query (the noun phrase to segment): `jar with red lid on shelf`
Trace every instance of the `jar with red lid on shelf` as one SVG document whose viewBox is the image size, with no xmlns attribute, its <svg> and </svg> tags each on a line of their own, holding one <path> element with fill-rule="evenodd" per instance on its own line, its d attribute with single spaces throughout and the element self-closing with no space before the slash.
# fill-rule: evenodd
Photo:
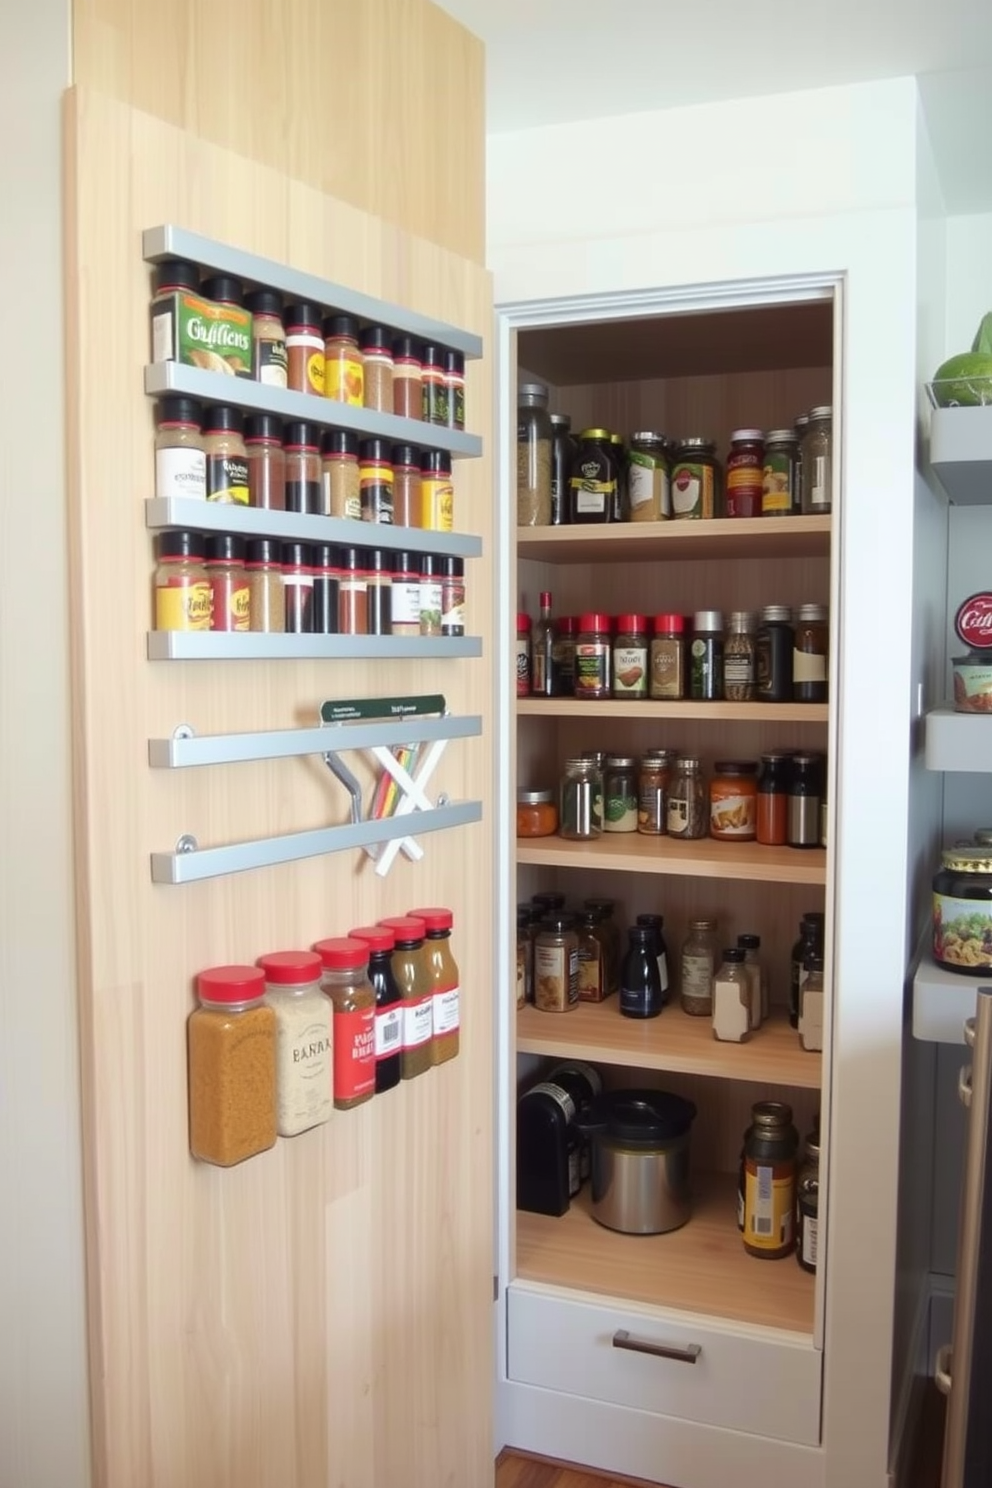
<svg viewBox="0 0 992 1488">
<path fill-rule="evenodd" d="M 650 646 L 648 695 L 651 699 L 666 700 L 681 700 L 687 696 L 687 644 L 685 632 L 685 619 L 681 614 L 665 613 L 654 616 L 654 633 Z"/>
<path fill-rule="evenodd" d="M 227 1168 L 273 1147 L 276 1141 L 276 1015 L 265 1002 L 265 977 L 259 967 L 230 965 L 208 969 L 197 976 L 198 1008 L 190 1015 L 187 1026 L 187 1054 L 190 1152 L 198 1159 Z"/>
<path fill-rule="evenodd" d="M 518 612 L 516 618 L 516 697 L 526 697 L 531 695 L 531 634 L 532 624 L 530 616 L 523 612 Z"/>
<path fill-rule="evenodd" d="M 409 909 L 408 917 L 422 921 L 425 928 L 424 956 L 432 987 L 432 1064 L 439 1065 L 457 1057 L 460 1045 L 460 974 L 450 946 L 450 939 L 453 926 L 453 912 L 445 906 Z"/>
<path fill-rule="evenodd" d="M 761 429 L 738 429 L 731 434 L 731 445 L 726 464 L 725 491 L 726 517 L 731 518 L 749 518 L 761 516 L 764 478 L 764 435 Z"/>
<path fill-rule="evenodd" d="M 276 1015 L 276 1075 L 277 1127 L 280 1136 L 291 1137 L 329 1120 L 332 1109 L 332 1009 L 321 988 L 322 962 L 315 952 L 288 951 L 259 956 L 257 964 L 265 976 L 265 1000 Z"/>
<path fill-rule="evenodd" d="M 618 615 L 612 646 L 612 694 L 614 698 L 646 699 L 648 695 L 649 649 L 646 616 L 632 613 Z"/>
<path fill-rule="evenodd" d="M 368 976 L 369 948 L 365 941 L 349 937 L 320 940 L 313 947 L 322 964 L 322 988 L 332 1005 L 333 1069 L 333 1103 L 336 1110 L 349 1110 L 371 1099 L 375 1092 L 375 994 Z"/>
<path fill-rule="evenodd" d="M 611 695 L 612 629 L 610 617 L 602 612 L 588 612 L 580 615 L 575 650 L 575 697 L 587 701 L 608 700 Z"/>
</svg>

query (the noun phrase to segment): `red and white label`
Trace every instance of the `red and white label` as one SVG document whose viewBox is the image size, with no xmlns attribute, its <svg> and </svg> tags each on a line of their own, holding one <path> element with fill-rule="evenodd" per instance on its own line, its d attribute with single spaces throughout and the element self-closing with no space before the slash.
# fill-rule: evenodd
<svg viewBox="0 0 992 1488">
<path fill-rule="evenodd" d="M 436 987 L 433 998 L 433 1033 L 435 1037 L 443 1037 L 457 1032 L 459 1028 L 459 1002 L 460 986 L 456 983 L 446 987 Z"/>
<path fill-rule="evenodd" d="M 416 1048 L 428 1042 L 433 1037 L 433 1013 L 432 1009 L 433 997 L 428 996 L 417 1001 L 405 1001 L 403 1006 L 404 1048 L 408 1050 Z"/>
<path fill-rule="evenodd" d="M 966 599 L 959 608 L 955 617 L 955 629 L 962 642 L 972 650 L 992 650 L 992 592 L 979 592 Z"/>
<path fill-rule="evenodd" d="M 351 1099 L 374 1092 L 376 1055 L 375 1007 L 363 1009 L 340 1013 L 336 1011 L 333 1016 L 333 1093 L 335 1101 Z"/>
</svg>

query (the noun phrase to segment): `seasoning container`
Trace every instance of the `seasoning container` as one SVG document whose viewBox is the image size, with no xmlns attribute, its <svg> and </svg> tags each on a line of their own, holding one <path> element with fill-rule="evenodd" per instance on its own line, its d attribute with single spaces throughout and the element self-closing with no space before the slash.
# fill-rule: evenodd
<svg viewBox="0 0 992 1488">
<path fill-rule="evenodd" d="M 365 408 L 388 413 L 393 413 L 393 383 L 394 365 L 391 335 L 385 328 L 380 326 L 370 326 L 363 329 L 359 341 L 363 371 L 363 402 Z"/>
<path fill-rule="evenodd" d="M 647 617 L 639 614 L 626 613 L 617 616 L 617 631 L 612 642 L 612 696 L 621 698 L 646 699 L 648 694 L 648 650 Z"/>
<path fill-rule="evenodd" d="M 393 476 L 393 512 L 395 525 L 406 527 L 420 527 L 422 514 L 422 480 L 419 451 L 413 445 L 393 445 L 391 453 Z"/>
<path fill-rule="evenodd" d="M 757 791 L 757 765 L 752 762 L 724 762 L 716 762 L 710 785 L 710 836 L 718 840 L 735 841 L 755 840 L 756 835 Z"/>
<path fill-rule="evenodd" d="M 250 593 L 248 577 L 245 568 L 245 543 L 243 538 L 229 534 L 215 534 L 206 538 L 206 554 L 204 566 L 211 589 L 211 630 L 229 632 L 247 632 L 250 628 Z"/>
<path fill-rule="evenodd" d="M 604 775 L 604 812 L 603 831 L 621 833 L 636 832 L 638 820 L 637 776 L 634 757 L 608 755 Z"/>
<path fill-rule="evenodd" d="M 201 291 L 213 304 L 224 307 L 244 308 L 244 293 L 241 281 L 230 274 L 219 273 L 206 278 L 201 285 Z"/>
<path fill-rule="evenodd" d="M 321 456 L 322 510 L 325 515 L 344 519 L 361 520 L 362 511 L 357 435 L 349 431 L 329 430 L 323 435 Z"/>
<path fill-rule="evenodd" d="M 786 606 L 771 605 L 763 608 L 756 640 L 757 698 L 764 702 L 788 702 L 793 700 L 793 656 L 794 638 L 791 609 Z"/>
<path fill-rule="evenodd" d="M 448 426 L 448 399 L 444 368 L 445 348 L 431 344 L 427 344 L 422 347 L 421 357 L 422 401 L 422 417 L 424 422 L 444 426 Z"/>
<path fill-rule="evenodd" d="M 403 1021 L 402 996 L 392 970 L 392 959 L 395 943 L 394 931 L 384 925 L 356 927 L 348 932 L 348 938 L 364 942 L 369 952 L 368 976 L 375 995 L 374 1027 L 375 1031 L 375 1095 L 384 1094 L 400 1083 L 403 1039 Z"/>
<path fill-rule="evenodd" d="M 740 429 L 732 433 L 726 468 L 725 494 L 726 516 L 730 518 L 752 518 L 762 515 L 764 475 L 764 433 L 757 429 Z"/>
<path fill-rule="evenodd" d="M 718 701 L 723 698 L 724 684 L 724 657 L 723 614 L 718 611 L 697 611 L 693 618 L 693 637 L 690 648 L 690 695 L 693 700 Z"/>
<path fill-rule="evenodd" d="M 553 835 L 558 829 L 558 812 L 554 791 L 517 789 L 516 821 L 516 837 L 527 838 L 543 837 Z"/>
<path fill-rule="evenodd" d="M 809 961 L 815 956 L 822 956 L 823 952 L 825 917 L 821 912 L 807 912 L 800 922 L 800 937 L 793 946 L 791 956 L 790 993 L 790 1006 L 789 1021 L 792 1028 L 798 1028 L 802 991 L 805 981 Z"/>
<path fill-rule="evenodd" d="M 770 753 L 761 755 L 757 792 L 755 830 L 756 841 L 764 845 L 782 846 L 786 844 L 788 831 L 788 802 L 792 756 L 785 753 Z"/>
<path fill-rule="evenodd" d="M 447 452 L 438 450 L 425 450 L 422 456 L 421 483 L 421 519 L 419 525 L 427 530 L 444 531 L 453 531 L 453 511 L 454 491 L 452 479 L 451 458 Z"/>
<path fill-rule="evenodd" d="M 223 966 L 201 972 L 197 978 L 198 1007 L 189 1017 L 187 1028 L 189 1120 L 189 1146 L 194 1157 L 226 1168 L 273 1147 L 276 1140 L 276 1016 L 264 1000 L 265 980 L 261 969 L 245 966 Z"/>
<path fill-rule="evenodd" d="M 607 952 L 601 918 L 595 911 L 584 910 L 577 916 L 578 996 L 579 1001 L 598 1003 L 604 1000 L 607 994 L 606 985 L 606 964 Z"/>
<path fill-rule="evenodd" d="M 313 598 L 312 605 L 312 631 L 316 634 L 336 634 L 338 626 L 338 593 L 339 575 L 335 550 L 330 544 L 317 544 L 312 547 Z"/>
<path fill-rule="evenodd" d="M 569 521 L 568 498 L 571 466 L 575 451 L 575 444 L 570 434 L 571 420 L 567 415 L 550 414 L 552 430 L 551 475 L 551 525 L 564 525 Z"/>
<path fill-rule="evenodd" d="M 462 353 L 452 350 L 446 350 L 444 354 L 444 380 L 447 403 L 447 423 L 449 428 L 460 430 L 465 429 L 465 374 L 464 357 Z"/>
<path fill-rule="evenodd" d="M 988 976 L 992 971 L 992 850 L 985 846 L 973 847 L 964 846 L 945 850 L 941 856 L 941 867 L 933 879 L 932 921 L 934 959 L 939 965 L 962 974 Z"/>
<path fill-rule="evenodd" d="M 167 396 L 156 404 L 155 467 L 155 494 L 158 499 L 185 499 L 202 500 L 206 498 L 206 447 L 202 432 L 202 408 L 198 402 L 184 396 Z"/>
<path fill-rule="evenodd" d="M 758 954 L 761 944 L 760 936 L 753 934 L 746 933 L 738 935 L 737 944 L 744 954 L 744 963 L 749 979 L 749 999 L 751 1026 L 755 1030 L 767 1019 L 770 1010 L 769 991 L 766 975 Z"/>
<path fill-rule="evenodd" d="M 309 543 L 290 542 L 282 544 L 282 576 L 285 617 L 284 632 L 294 634 L 312 634 L 313 576 Z"/>
<path fill-rule="evenodd" d="M 530 616 L 523 612 L 518 612 L 516 618 L 516 696 L 525 697 L 531 695 L 531 634 L 532 624 Z"/>
<path fill-rule="evenodd" d="M 397 416 L 422 420 L 422 370 L 419 345 L 411 336 L 400 336 L 393 339 L 393 411 Z"/>
<path fill-rule="evenodd" d="M 638 779 L 638 832 L 647 835 L 665 835 L 667 831 L 667 792 L 675 756 L 669 751 L 648 752 L 642 759 Z"/>
<path fill-rule="evenodd" d="M 799 1171 L 797 1183 L 797 1215 L 796 1258 L 801 1268 L 811 1273 L 816 1273 L 818 1254 L 818 1202 L 820 1143 L 819 1132 L 815 1131 L 806 1136 L 804 1161 Z"/>
<path fill-rule="evenodd" d="M 200 276 L 198 268 L 192 263 L 177 259 L 168 259 L 155 264 L 152 273 L 152 297 L 150 306 L 151 362 L 180 360 L 177 333 L 177 302 L 186 296 L 199 297 Z"/>
<path fill-rule="evenodd" d="M 724 696 L 726 700 L 736 702 L 754 701 L 756 687 L 756 661 L 755 616 L 750 612 L 731 612 L 724 652 Z"/>
<path fill-rule="evenodd" d="M 247 304 L 252 313 L 252 334 L 253 342 L 252 375 L 255 380 L 265 385 L 286 389 L 288 385 L 288 355 L 285 330 L 282 318 L 282 303 L 280 294 L 267 289 L 258 289 L 247 296 Z"/>
<path fill-rule="evenodd" d="M 368 976 L 369 947 L 363 940 L 349 937 L 320 940 L 313 947 L 322 964 L 322 988 L 332 1005 L 333 1074 L 333 1103 L 336 1110 L 350 1110 L 370 1100 L 375 1092 L 376 1055 L 375 1050 L 375 994 Z"/>
<path fill-rule="evenodd" d="M 715 442 L 696 436 L 682 440 L 678 447 L 671 474 L 672 515 L 676 518 L 689 519 L 711 519 L 716 515 L 717 482 L 718 467 L 715 452 Z"/>
<path fill-rule="evenodd" d="M 636 522 L 657 521 L 671 517 L 671 504 L 668 457 L 664 435 L 652 432 L 631 433 L 627 461 L 627 501 L 630 520 Z"/>
<path fill-rule="evenodd" d="M 832 407 L 820 406 L 810 411 L 808 424 L 802 439 L 802 514 L 828 515 L 832 506 Z"/>
<path fill-rule="evenodd" d="M 612 654 L 610 621 L 607 615 L 597 612 L 591 612 L 580 615 L 575 651 L 575 696 L 586 701 L 604 700 L 611 698 L 611 666 Z"/>
<path fill-rule="evenodd" d="M 803 461 L 802 454 L 804 437 L 809 425 L 809 414 L 803 414 L 796 419 L 794 429 L 796 440 L 795 484 L 793 490 L 793 515 L 802 513 Z"/>
<path fill-rule="evenodd" d="M 247 452 L 243 434 L 244 426 L 243 417 L 239 409 L 226 405 L 212 405 L 205 411 L 204 446 L 206 454 L 206 500 L 221 503 L 248 505 L 249 500 Z"/>
<path fill-rule="evenodd" d="M 437 637 L 441 635 L 441 621 L 443 597 L 442 578 L 442 560 L 435 555 L 425 553 L 420 556 L 420 636 Z"/>
<path fill-rule="evenodd" d="M 792 847 L 818 847 L 820 840 L 820 814 L 823 760 L 821 755 L 796 753 L 792 756 L 790 785 L 788 803 L 787 844 Z"/>
<path fill-rule="evenodd" d="M 440 1065 L 456 1057 L 459 1051 L 460 1037 L 460 974 L 450 947 L 450 939 L 453 922 L 452 910 L 444 907 L 410 909 L 409 917 L 422 921 L 425 928 L 424 957 L 432 990 L 432 1064 Z"/>
<path fill-rule="evenodd" d="M 366 568 L 368 607 L 368 634 L 376 636 L 387 636 L 391 634 L 391 555 L 382 549 L 366 550 Z"/>
<path fill-rule="evenodd" d="M 158 565 L 154 576 L 155 626 L 156 630 L 205 631 L 211 628 L 212 594 L 210 580 L 204 565 L 204 537 L 198 533 L 175 530 L 162 532 L 157 537 Z"/>
<path fill-rule="evenodd" d="M 606 968 L 607 990 L 610 995 L 619 991 L 622 950 L 622 938 L 620 928 L 616 918 L 616 900 L 606 897 L 591 897 L 584 900 L 584 908 L 599 915 L 602 927 L 607 953 Z"/>
<path fill-rule="evenodd" d="M 575 647 L 577 631 L 577 621 L 575 617 L 565 616 L 558 619 L 554 631 L 552 654 L 552 695 L 557 697 L 574 695 L 575 687 Z"/>
<path fill-rule="evenodd" d="M 320 311 L 316 306 L 306 303 L 298 303 L 288 307 L 285 312 L 287 363 L 287 384 L 289 389 L 299 392 L 323 395 L 325 391 L 325 373 L 324 340 L 321 332 Z"/>
<path fill-rule="evenodd" d="M 393 471 L 391 461 L 391 446 L 387 440 L 377 438 L 359 441 L 359 476 L 361 517 L 362 521 L 392 525 L 394 512 L 393 503 Z"/>
<path fill-rule="evenodd" d="M 716 921 L 708 919 L 695 919 L 690 922 L 690 931 L 680 953 L 680 1006 L 685 1013 L 695 1016 L 711 1017 L 713 1009 L 713 982 L 717 963 Z"/>
<path fill-rule="evenodd" d="M 654 634 L 651 642 L 649 696 L 653 699 L 685 699 L 687 691 L 687 649 L 684 617 L 680 614 L 667 613 L 654 616 Z"/>
<path fill-rule="evenodd" d="M 424 953 L 425 926 L 422 920 L 411 915 L 386 919 L 380 922 L 394 931 L 395 943 L 392 967 L 403 1001 L 404 1039 L 402 1059 L 402 1078 L 407 1081 L 429 1071 L 433 1062 L 431 1045 L 433 1037 L 433 984 Z"/>
<path fill-rule="evenodd" d="M 594 524 L 610 522 L 613 518 L 613 508 L 617 490 L 617 479 L 613 456 L 610 450 L 610 431 L 600 428 L 588 428 L 580 434 L 569 481 L 568 522 L 575 524 Z"/>
<path fill-rule="evenodd" d="M 823 1045 L 824 1001 L 825 996 L 824 977 L 824 961 L 821 955 L 812 954 L 806 963 L 805 976 L 800 995 L 799 1036 L 801 1047 L 807 1051 L 822 1051 Z"/>
<path fill-rule="evenodd" d="M 199 290 L 197 269 L 181 261 L 175 260 L 157 265 L 153 273 L 154 296 L 151 309 L 153 362 L 174 361 L 227 376 L 251 377 L 252 343 L 252 316 L 237 303 L 219 304 L 205 297 Z M 240 297 L 240 285 L 235 281 L 227 281 L 236 287 L 236 292 Z"/>
<path fill-rule="evenodd" d="M 724 949 L 722 963 L 713 980 L 713 1001 L 712 1024 L 714 1038 L 721 1041 L 741 1043 L 750 1039 L 752 1027 L 751 996 L 751 981 L 745 965 L 745 951 L 738 947 Z"/>
<path fill-rule="evenodd" d="M 654 953 L 658 969 L 661 992 L 662 1004 L 668 1004 L 669 980 L 667 957 L 667 946 L 663 931 L 664 920 L 662 915 L 653 913 L 638 913 L 636 920 L 637 925 L 649 928 L 652 932 Z"/>
<path fill-rule="evenodd" d="M 568 1012 L 578 1004 L 578 940 L 575 932 L 573 915 L 552 915 L 543 920 L 535 942 L 535 1007 L 541 1011 L 554 1012 Z"/>
<path fill-rule="evenodd" d="M 566 759 L 560 790 L 559 834 L 567 840 L 587 840 L 599 837 L 603 829 L 603 808 L 604 784 L 601 769 L 594 761 L 581 758 Z"/>
<path fill-rule="evenodd" d="M 363 407 L 364 393 L 364 367 L 357 336 L 358 328 L 357 321 L 351 315 L 332 315 L 323 319 L 323 349 L 324 379 L 323 390 L 327 398 L 352 406 Z"/>
<path fill-rule="evenodd" d="M 518 390 L 516 491 L 517 495 L 517 522 L 519 526 L 543 526 L 551 523 L 551 463 L 552 427 L 548 409 L 548 390 L 543 384 L 521 384 Z"/>
<path fill-rule="evenodd" d="M 288 951 L 261 956 L 257 962 L 265 977 L 265 1000 L 276 1016 L 276 1073 L 277 1129 L 280 1136 L 291 1137 L 327 1121 L 332 1113 L 332 1008 L 321 988 L 322 962 L 316 953 Z"/>
<path fill-rule="evenodd" d="M 626 462 L 622 438 L 618 433 L 612 432 L 609 437 L 610 451 L 613 457 L 614 487 L 610 521 L 619 522 L 627 519 L 628 512 L 627 495 Z"/>
<path fill-rule="evenodd" d="M 563 911 L 566 900 L 564 893 L 542 891 L 532 895 L 531 902 L 535 910 L 539 912 L 538 918 L 543 919 L 549 914 Z"/>
<path fill-rule="evenodd" d="M 828 612 L 826 607 L 814 604 L 804 604 L 799 607 L 794 639 L 793 662 L 793 677 L 794 697 L 797 702 L 826 702 L 828 698 L 828 663 L 829 641 Z"/>
<path fill-rule="evenodd" d="M 465 602 L 466 598 L 464 563 L 462 558 L 445 555 L 442 559 L 442 606 L 441 627 L 442 635 L 454 637 L 464 636 L 466 632 Z"/>
<path fill-rule="evenodd" d="M 393 555 L 391 594 L 391 634 L 395 636 L 420 636 L 420 580 L 419 555 L 405 550 L 398 550 Z"/>
<path fill-rule="evenodd" d="M 299 421 L 286 423 L 284 434 L 285 466 L 285 503 L 287 511 L 301 514 L 320 515 L 323 511 L 322 467 L 320 431 L 316 424 Z"/>
<path fill-rule="evenodd" d="M 683 840 L 697 840 L 707 836 L 709 828 L 709 805 L 705 781 L 702 775 L 700 758 L 693 756 L 682 756 L 677 758 L 668 788 L 666 821 L 668 836 Z"/>
<path fill-rule="evenodd" d="M 249 585 L 249 615 L 251 631 L 263 633 L 283 633 L 285 629 L 285 607 L 282 577 L 282 559 L 281 544 L 273 539 L 256 539 L 248 541 L 246 568 Z"/>
<path fill-rule="evenodd" d="M 664 1008 L 655 947 L 655 934 L 652 927 L 636 924 L 628 929 L 628 947 L 622 962 L 619 997 L 619 1011 L 623 1016 L 645 1019 L 659 1016 Z"/>
<path fill-rule="evenodd" d="M 368 635 L 368 576 L 365 550 L 354 547 L 343 547 L 339 553 L 338 586 L 338 633 L 344 635 Z"/>
<path fill-rule="evenodd" d="M 786 429 L 768 431 L 765 443 L 762 485 L 761 515 L 766 516 L 790 516 L 799 502 L 797 483 L 797 437 L 793 430 Z"/>
<path fill-rule="evenodd" d="M 285 455 L 282 440 L 282 422 L 272 414 L 250 415 L 246 421 L 245 439 L 248 479 L 249 503 L 252 507 L 269 510 L 286 510 L 285 479 Z"/>
<path fill-rule="evenodd" d="M 745 1135 L 745 1200 L 744 1247 L 748 1254 L 764 1259 L 780 1259 L 790 1254 L 794 1247 L 794 1232 L 796 1197 L 796 1160 L 799 1138 L 792 1121 L 792 1108 L 784 1102 L 757 1102 L 752 1108 L 752 1122 Z"/>
</svg>

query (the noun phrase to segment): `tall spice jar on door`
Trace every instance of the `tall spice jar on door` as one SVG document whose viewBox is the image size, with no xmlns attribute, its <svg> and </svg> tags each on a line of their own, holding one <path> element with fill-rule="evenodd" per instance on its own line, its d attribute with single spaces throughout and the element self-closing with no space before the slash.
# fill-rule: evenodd
<svg viewBox="0 0 992 1488">
<path fill-rule="evenodd" d="M 402 1064 L 402 1078 L 407 1081 L 427 1072 L 433 1064 L 432 1042 L 433 1036 L 433 983 L 424 952 L 425 926 L 421 919 L 411 916 L 386 918 L 381 923 L 394 931 L 395 945 L 393 957 L 393 971 L 403 999 L 404 1034 Z"/>
<path fill-rule="evenodd" d="M 336 1110 L 349 1110 L 370 1100 L 375 1092 L 375 994 L 368 976 L 369 946 L 363 941 L 348 936 L 318 941 L 313 948 L 320 958 L 323 970 L 322 988 L 332 1005 L 333 1055 L 333 1103 Z"/>
<path fill-rule="evenodd" d="M 395 945 L 395 934 L 389 927 L 377 925 L 352 929 L 348 937 L 363 941 L 369 946 L 369 976 L 376 998 L 375 1021 L 375 1091 L 377 1095 L 394 1088 L 400 1082 L 403 1044 L 403 1022 L 402 995 L 392 970 L 392 957 Z"/>
<path fill-rule="evenodd" d="M 452 910 L 444 907 L 410 909 L 409 917 L 419 919 L 424 923 L 426 934 L 424 953 L 433 986 L 432 1009 L 432 1064 L 437 1065 L 455 1058 L 459 1052 L 460 1008 L 460 977 L 458 967 L 450 948 L 450 939 L 453 922 Z"/>
<path fill-rule="evenodd" d="M 274 1011 L 264 1003 L 265 979 L 258 967 L 222 966 L 202 972 L 196 981 L 199 1006 L 188 1019 L 189 1145 L 193 1157 L 227 1168 L 272 1147 L 276 1140 L 276 1021 Z"/>
<path fill-rule="evenodd" d="M 276 952 L 257 958 L 266 982 L 265 1000 L 276 1016 L 276 1082 L 278 1135 L 289 1138 L 329 1120 L 332 1109 L 332 1008 L 321 988 L 322 959 L 314 952 Z"/>
</svg>

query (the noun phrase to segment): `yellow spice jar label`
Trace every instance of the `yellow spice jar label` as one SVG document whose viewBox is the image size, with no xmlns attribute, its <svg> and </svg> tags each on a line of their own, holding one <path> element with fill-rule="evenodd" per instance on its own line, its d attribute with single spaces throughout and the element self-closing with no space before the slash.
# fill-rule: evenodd
<svg viewBox="0 0 992 1488">
<path fill-rule="evenodd" d="M 756 1164 L 753 1172 L 749 1162 L 745 1176 L 745 1242 L 754 1249 L 777 1252 L 791 1245 L 794 1231 L 795 1179 L 793 1167 L 780 1165 L 778 1173 L 773 1165 Z"/>
<path fill-rule="evenodd" d="M 200 631 L 211 629 L 212 593 L 210 584 L 204 580 L 191 583 L 179 583 L 157 588 L 155 600 L 156 629 L 163 630 Z"/>
</svg>

